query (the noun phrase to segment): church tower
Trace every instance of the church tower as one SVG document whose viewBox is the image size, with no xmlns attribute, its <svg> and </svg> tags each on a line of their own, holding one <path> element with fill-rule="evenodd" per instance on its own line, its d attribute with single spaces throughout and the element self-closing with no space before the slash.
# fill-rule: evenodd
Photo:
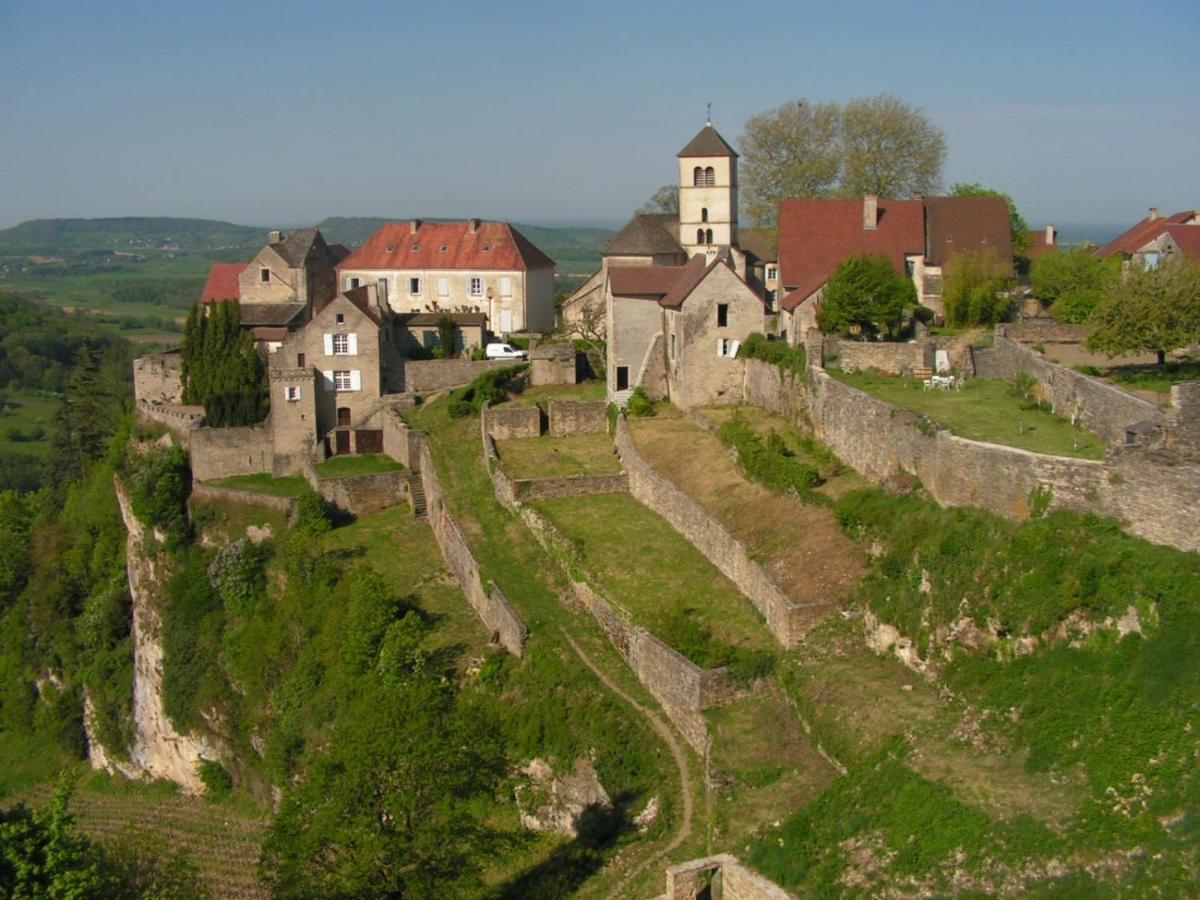
<svg viewBox="0 0 1200 900">
<path fill-rule="evenodd" d="M 735 246 L 737 242 L 738 191 L 737 184 L 737 154 L 708 121 L 702 130 L 678 153 L 680 172 L 679 206 L 680 242 L 690 257 L 702 253 L 714 255 L 723 247 Z"/>
</svg>

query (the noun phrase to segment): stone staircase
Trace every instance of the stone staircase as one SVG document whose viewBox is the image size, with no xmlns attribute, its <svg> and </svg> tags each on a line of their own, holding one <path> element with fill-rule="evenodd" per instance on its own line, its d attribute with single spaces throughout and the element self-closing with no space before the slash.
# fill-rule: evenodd
<svg viewBox="0 0 1200 900">
<path fill-rule="evenodd" d="M 619 408 L 625 408 L 633 392 L 632 388 L 615 392 L 612 396 L 612 402 L 616 404 Z"/>
<path fill-rule="evenodd" d="M 409 498 L 415 517 L 419 519 L 427 518 L 427 505 L 422 476 L 419 471 L 412 471 L 409 476 Z"/>
</svg>

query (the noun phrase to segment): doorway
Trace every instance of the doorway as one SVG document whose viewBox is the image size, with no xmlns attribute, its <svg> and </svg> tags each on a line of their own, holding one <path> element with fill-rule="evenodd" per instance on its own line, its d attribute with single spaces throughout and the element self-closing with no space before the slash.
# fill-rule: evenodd
<svg viewBox="0 0 1200 900">
<path fill-rule="evenodd" d="M 350 450 L 350 432 L 346 430 L 340 430 L 335 433 L 335 451 L 337 455 L 349 454 Z"/>
<path fill-rule="evenodd" d="M 622 391 L 627 390 L 629 386 L 629 371 L 627 366 L 619 366 L 616 370 L 616 391 Z"/>
</svg>

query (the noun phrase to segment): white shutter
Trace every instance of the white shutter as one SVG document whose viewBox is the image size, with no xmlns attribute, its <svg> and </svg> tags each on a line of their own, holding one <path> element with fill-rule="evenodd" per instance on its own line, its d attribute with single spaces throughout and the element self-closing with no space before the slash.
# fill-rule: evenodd
<svg viewBox="0 0 1200 900">
<path fill-rule="evenodd" d="M 723 339 L 718 338 L 716 348 L 717 356 L 723 356 Z"/>
<path fill-rule="evenodd" d="M 439 277 L 437 281 L 437 293 L 439 297 L 449 297 L 449 281 L 448 277 Z"/>
<path fill-rule="evenodd" d="M 333 349 L 333 335 L 328 333 L 323 335 L 324 347 L 324 352 L 326 356 L 332 356 L 334 352 Z"/>
<path fill-rule="evenodd" d="M 291 400 L 291 388 L 287 387 L 283 387 L 283 400 L 287 401 Z"/>
<path fill-rule="evenodd" d="M 348 336 L 348 351 L 349 355 L 355 356 L 358 354 L 357 333 L 350 333 Z"/>
<path fill-rule="evenodd" d="M 740 346 L 740 341 L 736 340 L 733 340 L 730 345 L 729 352 L 729 356 L 736 357 L 738 353 Z"/>
<path fill-rule="evenodd" d="M 500 297 L 512 297 L 512 281 L 511 277 L 502 277 L 500 280 Z"/>
<path fill-rule="evenodd" d="M 361 390 L 361 370 L 350 370 L 350 389 L 353 391 L 357 391 Z"/>
<path fill-rule="evenodd" d="M 323 381 L 325 390 L 332 392 L 334 389 L 334 376 L 333 371 L 330 370 L 322 372 Z"/>
</svg>

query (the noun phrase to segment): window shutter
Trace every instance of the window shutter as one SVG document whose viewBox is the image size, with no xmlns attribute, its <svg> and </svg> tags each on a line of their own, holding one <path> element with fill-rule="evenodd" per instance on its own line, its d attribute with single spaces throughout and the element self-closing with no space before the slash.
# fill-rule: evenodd
<svg viewBox="0 0 1200 900">
<path fill-rule="evenodd" d="M 286 401 L 291 400 L 291 388 L 287 387 L 283 387 L 283 399 Z"/>
<path fill-rule="evenodd" d="M 348 351 L 349 355 L 355 356 L 358 354 L 357 333 L 352 333 L 348 335 Z"/>
<path fill-rule="evenodd" d="M 324 347 L 324 352 L 326 356 L 333 356 L 333 335 L 328 333 L 323 335 Z"/>
<path fill-rule="evenodd" d="M 738 353 L 740 346 L 740 341 L 736 340 L 733 340 L 730 345 L 729 352 L 730 357 L 736 357 Z"/>
<path fill-rule="evenodd" d="M 329 370 L 330 371 L 322 371 L 323 382 L 325 390 L 332 392 L 334 389 L 334 378 L 333 371 Z"/>
<path fill-rule="evenodd" d="M 716 351 L 718 356 L 723 356 L 723 340 L 719 338 L 717 340 Z"/>
<path fill-rule="evenodd" d="M 511 277 L 502 277 L 500 280 L 500 295 L 503 297 L 512 297 L 512 281 Z"/>
<path fill-rule="evenodd" d="M 351 370 L 350 373 L 351 390 L 356 391 L 361 390 L 361 370 Z"/>
</svg>

